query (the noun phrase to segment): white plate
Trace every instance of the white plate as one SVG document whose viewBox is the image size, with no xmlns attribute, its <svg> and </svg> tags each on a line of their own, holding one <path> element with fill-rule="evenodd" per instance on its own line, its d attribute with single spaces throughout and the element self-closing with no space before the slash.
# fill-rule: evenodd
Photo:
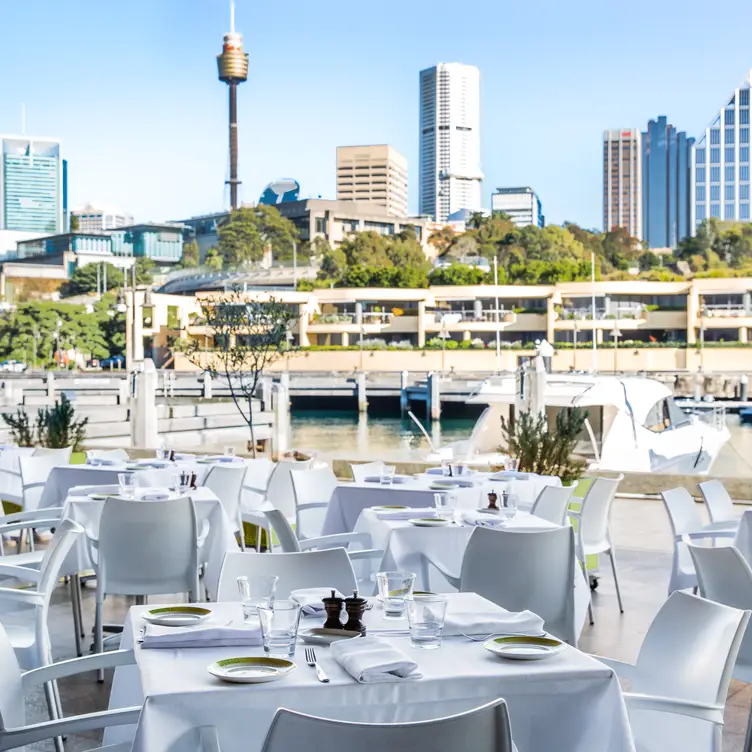
<svg viewBox="0 0 752 752">
<path fill-rule="evenodd" d="M 549 636 L 506 635 L 490 638 L 483 643 L 484 648 L 503 658 L 515 660 L 530 661 L 543 660 L 565 650 L 566 644 L 553 637 Z"/>
<path fill-rule="evenodd" d="M 435 518 L 419 518 L 417 519 L 410 519 L 409 522 L 413 525 L 419 527 L 443 527 L 451 525 L 452 521 Z"/>
<path fill-rule="evenodd" d="M 220 660 L 207 667 L 208 672 L 220 680 L 232 683 L 254 684 L 272 682 L 283 678 L 296 668 L 296 664 L 288 660 L 263 657 L 239 657 Z"/>
<path fill-rule="evenodd" d="M 199 624 L 209 617 L 212 612 L 208 609 L 196 606 L 173 606 L 171 607 L 160 607 L 152 609 L 142 614 L 142 618 L 149 623 L 162 626 L 169 626 L 180 627 L 191 626 Z"/>
<path fill-rule="evenodd" d="M 346 639 L 356 638 L 361 636 L 359 632 L 333 629 L 326 629 L 322 627 L 299 630 L 299 635 L 303 642 L 311 644 L 328 646 L 335 642 Z"/>
<path fill-rule="evenodd" d="M 382 484 L 386 486 L 391 485 L 397 485 L 406 483 L 409 479 L 409 476 L 399 475 L 392 476 L 391 483 L 386 482 Z M 367 476 L 364 480 L 369 483 L 381 484 L 381 477 L 382 476 Z"/>
<path fill-rule="evenodd" d="M 408 507 L 400 505 L 379 505 L 370 507 L 371 510 L 378 512 L 398 512 L 403 511 L 408 509 Z"/>
</svg>

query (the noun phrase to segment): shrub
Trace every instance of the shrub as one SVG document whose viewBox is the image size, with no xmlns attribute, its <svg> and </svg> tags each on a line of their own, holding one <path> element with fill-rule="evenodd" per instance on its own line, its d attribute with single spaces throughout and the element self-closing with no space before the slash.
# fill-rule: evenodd
<svg viewBox="0 0 752 752">
<path fill-rule="evenodd" d="M 474 349 L 485 349 L 486 346 L 483 340 L 479 338 L 474 338 L 471 342 L 471 347 Z"/>
<path fill-rule="evenodd" d="M 2 413 L 2 418 L 9 427 L 14 443 L 24 447 L 39 446 L 51 448 L 62 448 L 70 446 L 74 452 L 80 450 L 85 438 L 85 427 L 88 422 L 88 418 L 76 420 L 73 405 L 67 396 L 62 394 L 60 401 L 56 401 L 53 407 L 40 408 L 37 413 L 35 424 L 32 430 L 29 415 L 19 407 L 15 414 Z"/>
<path fill-rule="evenodd" d="M 387 350 L 387 344 L 385 340 L 380 338 L 368 338 L 362 340 L 362 348 L 365 350 Z"/>
<path fill-rule="evenodd" d="M 390 347 L 400 350 L 410 350 L 414 349 L 413 344 L 408 340 L 405 340 L 397 342 L 391 344 Z"/>
</svg>

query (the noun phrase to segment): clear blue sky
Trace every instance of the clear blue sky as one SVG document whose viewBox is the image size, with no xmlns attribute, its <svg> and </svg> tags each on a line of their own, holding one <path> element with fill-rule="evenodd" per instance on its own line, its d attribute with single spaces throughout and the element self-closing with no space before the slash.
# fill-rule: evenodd
<svg viewBox="0 0 752 752">
<path fill-rule="evenodd" d="M 483 198 L 487 206 L 495 185 L 532 185 L 540 194 L 548 222 L 575 221 L 592 228 L 601 223 L 601 139 L 604 128 L 644 127 L 648 119 L 664 113 L 678 127 L 697 135 L 752 65 L 752 5 L 746 0 L 726 0 L 719 6 L 700 0 L 679 3 L 601 0 L 540 0 L 530 3 L 489 0 L 382 0 L 378 4 L 338 0 L 238 1 L 237 24 L 251 58 L 249 81 L 239 90 L 241 198 L 254 202 L 268 180 L 290 176 L 300 180 L 303 194 L 334 197 L 336 145 L 390 142 L 409 158 L 411 210 L 417 210 L 418 71 L 437 62 L 460 61 L 481 69 Z M 130 209 L 139 220 L 175 219 L 220 209 L 226 200 L 223 187 L 227 169 L 227 88 L 216 79 L 216 61 L 228 23 L 228 2 L 221 0 L 0 0 L 0 134 L 19 131 L 21 102 L 27 105 L 27 133 L 61 137 L 69 164 L 71 205 L 95 201 Z"/>
</svg>

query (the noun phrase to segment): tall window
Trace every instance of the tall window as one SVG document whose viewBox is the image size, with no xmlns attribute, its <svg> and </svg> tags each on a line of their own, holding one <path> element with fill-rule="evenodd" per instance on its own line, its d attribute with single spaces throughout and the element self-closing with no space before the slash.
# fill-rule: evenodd
<svg viewBox="0 0 752 752">
<path fill-rule="evenodd" d="M 734 143 L 734 128 L 733 127 L 729 128 L 726 128 L 724 136 L 725 138 L 725 144 L 729 145 Z"/>
<path fill-rule="evenodd" d="M 749 147 L 740 147 L 739 152 L 739 161 L 743 163 L 749 163 Z"/>
<path fill-rule="evenodd" d="M 734 185 L 726 185 L 724 191 L 724 197 L 726 201 L 734 201 L 735 196 Z"/>
<path fill-rule="evenodd" d="M 703 146 L 703 148 L 696 148 L 696 164 L 703 164 L 706 160 L 706 150 Z"/>
<path fill-rule="evenodd" d="M 742 220 L 750 220 L 750 208 L 749 203 L 741 203 L 739 207 L 739 218 Z"/>
<path fill-rule="evenodd" d="M 696 200 L 699 202 L 704 202 L 706 195 L 706 190 L 704 185 L 696 185 Z"/>
<path fill-rule="evenodd" d="M 713 218 L 720 219 L 720 203 L 714 203 L 710 205 L 710 216 Z"/>
<path fill-rule="evenodd" d="M 740 138 L 739 139 L 740 144 L 749 144 L 749 127 L 743 127 L 739 129 L 739 134 Z"/>
<path fill-rule="evenodd" d="M 741 201 L 749 200 L 750 196 L 750 188 L 749 184 L 744 184 L 739 186 L 739 197 Z"/>
<path fill-rule="evenodd" d="M 750 121 L 749 118 L 749 108 L 742 108 L 739 113 L 739 121 L 741 125 L 748 125 Z"/>
<path fill-rule="evenodd" d="M 711 175 L 710 173 L 711 182 L 716 183 L 720 182 L 720 167 L 711 167 Z"/>
<path fill-rule="evenodd" d="M 696 169 L 696 181 L 699 183 L 704 183 L 706 180 L 706 168 L 697 166 Z"/>
<path fill-rule="evenodd" d="M 728 163 L 729 162 L 735 162 L 735 152 L 734 147 L 725 147 L 725 156 L 724 161 Z"/>
<path fill-rule="evenodd" d="M 740 106 L 749 106 L 750 102 L 749 89 L 742 89 L 739 93 L 739 102 Z"/>
<path fill-rule="evenodd" d="M 710 132 L 710 145 L 720 145 L 720 128 L 713 128 Z"/>
<path fill-rule="evenodd" d="M 712 147 L 710 150 L 710 160 L 711 164 L 720 164 L 720 148 L 716 147 Z"/>
<path fill-rule="evenodd" d="M 710 190 L 710 201 L 720 201 L 720 185 L 711 185 Z"/>
<path fill-rule="evenodd" d="M 725 114 L 724 119 L 725 125 L 734 125 L 734 111 L 733 107 L 725 109 Z"/>
<path fill-rule="evenodd" d="M 749 181 L 750 170 L 749 165 L 741 165 L 739 169 L 739 177 L 740 181 Z"/>
<path fill-rule="evenodd" d="M 725 219 L 735 219 L 735 205 L 732 203 L 725 203 Z"/>
</svg>

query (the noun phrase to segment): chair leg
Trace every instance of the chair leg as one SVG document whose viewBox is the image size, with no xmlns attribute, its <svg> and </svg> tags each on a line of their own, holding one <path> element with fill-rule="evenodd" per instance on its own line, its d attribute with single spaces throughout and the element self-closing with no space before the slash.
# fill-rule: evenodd
<svg viewBox="0 0 752 752">
<path fill-rule="evenodd" d="M 61 718 L 62 716 L 58 706 L 59 699 L 56 695 L 56 689 L 51 682 L 49 682 L 44 684 L 44 692 L 49 714 L 51 720 L 55 720 Z M 54 742 L 55 752 L 65 752 L 63 740 L 61 737 L 55 737 Z"/>
<path fill-rule="evenodd" d="M 609 549 L 608 553 L 611 563 L 617 597 L 620 613 L 624 613 L 618 578 L 613 549 Z"/>
<path fill-rule="evenodd" d="M 746 732 L 745 739 L 743 747 L 743 752 L 752 752 L 752 709 L 751 707 Z"/>
<path fill-rule="evenodd" d="M 102 597 L 97 593 L 97 600 L 95 612 L 95 632 L 94 649 L 95 653 L 103 653 L 103 633 L 102 610 Z M 97 673 L 97 680 L 100 684 L 104 682 L 104 670 L 100 669 Z"/>
<path fill-rule="evenodd" d="M 79 658 L 83 655 L 82 648 L 82 632 L 83 628 L 82 623 L 81 593 L 80 588 L 80 581 L 77 574 L 71 576 L 69 582 L 70 586 L 71 602 L 75 637 L 76 653 Z"/>
</svg>

